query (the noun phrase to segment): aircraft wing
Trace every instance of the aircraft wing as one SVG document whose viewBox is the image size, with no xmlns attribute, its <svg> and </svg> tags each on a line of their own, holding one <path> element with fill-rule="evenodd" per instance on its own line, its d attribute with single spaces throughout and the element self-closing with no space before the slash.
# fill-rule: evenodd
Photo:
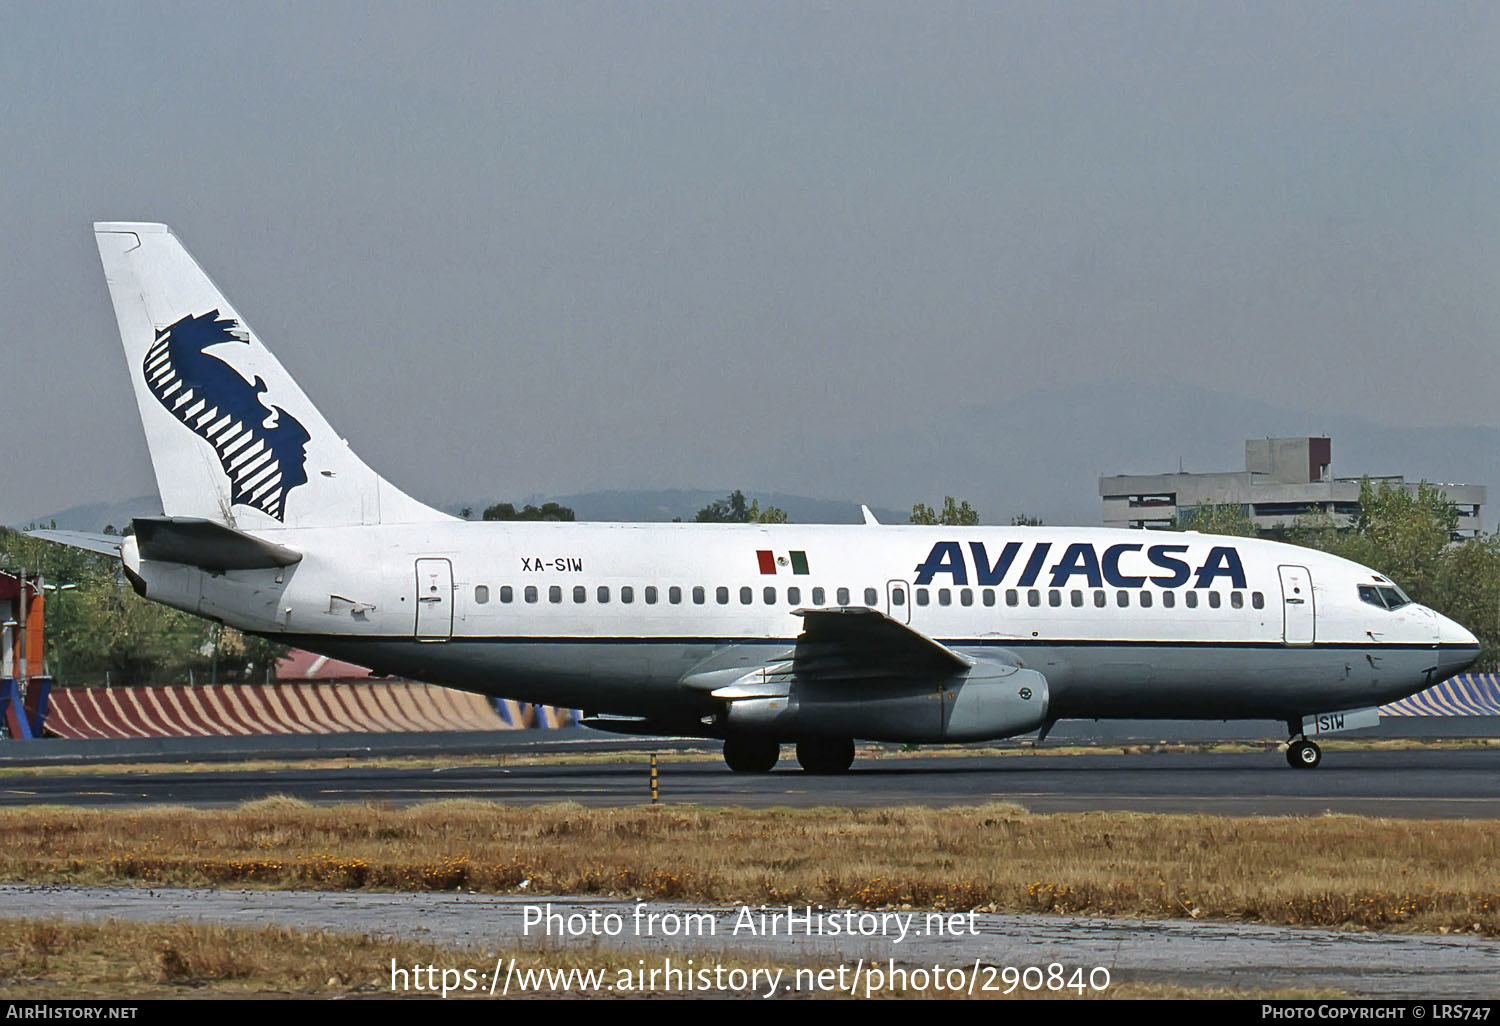
<svg viewBox="0 0 1500 1026">
<path fill-rule="evenodd" d="M 797 639 L 793 659 L 796 675 L 823 679 L 889 677 L 906 677 L 918 674 L 962 673 L 973 667 L 973 662 L 948 647 L 875 609 L 864 607 L 796 609 L 793 614 L 803 617 L 804 629 Z"/>
</svg>

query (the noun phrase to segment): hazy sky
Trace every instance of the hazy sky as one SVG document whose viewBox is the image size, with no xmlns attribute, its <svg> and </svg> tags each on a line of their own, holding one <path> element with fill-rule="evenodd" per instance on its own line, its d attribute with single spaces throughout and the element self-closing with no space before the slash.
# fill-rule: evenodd
<svg viewBox="0 0 1500 1026">
<path fill-rule="evenodd" d="M 431 501 L 616 487 L 739 487 L 817 492 L 795 466 L 868 435 L 940 432 L 946 411 L 1117 376 L 1159 383 L 1163 406 L 1182 388 L 1204 388 L 1401 424 L 1499 424 L 1500 340 L 1500 4 L 616 3 L 0 4 L 0 404 L 6 412 L 0 521 L 152 491 L 152 478 L 89 225 L 94 220 L 166 220 L 363 458 L 401 486 Z M 885 494 L 877 455 L 859 499 L 900 508 L 926 496 Z M 1058 415 L 1131 424 L 1154 411 L 1089 406 Z M 1045 450 L 1050 432 L 1042 426 L 1004 445 Z"/>
</svg>

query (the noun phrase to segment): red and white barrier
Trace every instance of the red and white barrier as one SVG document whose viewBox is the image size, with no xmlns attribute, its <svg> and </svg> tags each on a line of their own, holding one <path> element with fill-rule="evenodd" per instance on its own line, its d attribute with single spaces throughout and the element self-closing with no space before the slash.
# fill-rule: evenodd
<svg viewBox="0 0 1500 1026">
<path fill-rule="evenodd" d="M 534 726 L 557 726 L 569 720 L 570 714 L 522 703 L 499 702 L 483 696 L 412 682 L 385 683 L 234 685 L 165 687 L 57 688 L 52 691 L 46 733 L 67 739 L 355 733 L 500 730 Z"/>
</svg>

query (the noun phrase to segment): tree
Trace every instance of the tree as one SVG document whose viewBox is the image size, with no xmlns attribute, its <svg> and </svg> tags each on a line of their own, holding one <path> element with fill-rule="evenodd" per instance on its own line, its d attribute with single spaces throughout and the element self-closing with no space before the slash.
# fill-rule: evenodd
<svg viewBox="0 0 1500 1026">
<path fill-rule="evenodd" d="M 760 507 L 758 499 L 748 503 L 742 491 L 737 489 L 724 498 L 712 502 L 698 511 L 694 518 L 695 522 L 708 523 L 751 523 L 782 524 L 790 522 L 785 511 L 775 506 Z"/>
<path fill-rule="evenodd" d="M 1019 513 L 1012 517 L 1010 522 L 1011 526 L 1024 526 L 1031 527 L 1044 526 L 1044 521 L 1040 518 L 1032 517 L 1024 513 Z"/>
<path fill-rule="evenodd" d="M 787 512 L 777 507 L 768 505 L 763 511 L 759 505 L 758 500 L 752 500 L 747 516 L 746 522 L 751 523 L 774 524 L 785 524 L 789 522 Z"/>
<path fill-rule="evenodd" d="M 959 503 L 951 496 L 945 496 L 941 513 L 922 503 L 915 504 L 908 523 L 922 525 L 965 526 L 977 526 L 979 522 L 979 513 L 966 501 Z"/>
<path fill-rule="evenodd" d="M 518 512 L 512 503 L 498 503 L 485 509 L 482 514 L 483 521 L 529 521 L 572 522 L 576 519 L 574 510 L 554 502 L 546 502 L 540 507 L 529 504 Z"/>
<path fill-rule="evenodd" d="M 1193 531 L 1208 534 L 1250 537 L 1259 537 L 1260 530 L 1249 515 L 1246 507 L 1239 504 L 1209 504 L 1180 510 L 1174 530 Z"/>
<path fill-rule="evenodd" d="M 698 511 L 694 518 L 695 522 L 706 523 L 748 523 L 748 505 L 743 492 L 737 489 L 723 499 L 715 500 Z"/>
</svg>

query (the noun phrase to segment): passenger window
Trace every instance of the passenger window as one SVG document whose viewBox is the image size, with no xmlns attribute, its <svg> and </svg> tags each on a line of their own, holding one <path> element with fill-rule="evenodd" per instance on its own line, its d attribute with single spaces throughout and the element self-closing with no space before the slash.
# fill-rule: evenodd
<svg viewBox="0 0 1500 1026">
<path fill-rule="evenodd" d="M 631 586 L 622 586 L 620 592 L 620 602 L 628 604 L 633 603 L 634 595 L 634 588 Z"/>
<path fill-rule="evenodd" d="M 680 586 L 670 586 L 668 590 L 668 599 L 671 604 L 680 604 L 682 599 L 682 590 Z"/>
<path fill-rule="evenodd" d="M 864 604 L 872 608 L 878 605 L 879 599 L 877 590 L 873 588 L 866 588 L 864 592 Z"/>
<path fill-rule="evenodd" d="M 727 605 L 729 601 L 729 589 L 723 585 L 716 588 L 715 596 L 717 603 L 721 605 Z"/>
<path fill-rule="evenodd" d="M 1211 590 L 1208 594 L 1208 603 L 1210 607 L 1216 609 L 1221 606 L 1222 600 L 1220 593 Z"/>
<path fill-rule="evenodd" d="M 1196 591 L 1189 591 L 1185 593 L 1185 603 L 1188 608 L 1196 608 L 1198 604 L 1198 596 Z"/>
<path fill-rule="evenodd" d="M 1263 593 L 1257 591 L 1252 593 L 1252 606 L 1256 609 L 1264 609 L 1264 598 Z"/>
<path fill-rule="evenodd" d="M 776 605 L 776 591 L 775 587 L 768 586 L 763 589 L 763 600 L 766 605 Z"/>
<path fill-rule="evenodd" d="M 987 607 L 994 607 L 996 600 L 996 594 L 994 589 L 983 589 L 982 595 L 983 597 L 983 605 Z"/>
<path fill-rule="evenodd" d="M 580 604 L 586 602 L 586 588 L 580 585 L 573 588 L 573 601 Z"/>
<path fill-rule="evenodd" d="M 1129 592 L 1125 590 L 1118 590 L 1116 598 L 1117 606 L 1121 608 L 1125 608 L 1129 606 Z"/>
<path fill-rule="evenodd" d="M 1039 607 L 1041 604 L 1041 596 L 1039 591 L 1035 589 L 1028 590 L 1027 598 L 1029 607 Z"/>
<path fill-rule="evenodd" d="M 938 589 L 938 601 L 940 606 L 947 606 L 951 605 L 952 598 L 951 593 L 951 589 L 945 588 Z"/>
<path fill-rule="evenodd" d="M 850 602 L 850 590 L 846 587 L 839 587 L 836 592 L 837 605 L 842 606 L 848 606 Z"/>
<path fill-rule="evenodd" d="M 1010 607 L 1015 607 L 1019 605 L 1019 595 L 1017 589 L 1007 589 L 1006 594 L 1006 605 Z"/>
<path fill-rule="evenodd" d="M 1079 589 L 1075 589 L 1070 592 L 1070 597 L 1071 605 L 1076 608 L 1080 608 L 1084 605 L 1083 593 Z"/>
<path fill-rule="evenodd" d="M 743 605 L 748 605 L 752 603 L 753 599 L 753 590 L 749 587 L 742 587 L 739 593 L 740 603 Z"/>
<path fill-rule="evenodd" d="M 1139 593 L 1139 603 L 1142 608 L 1151 608 L 1153 604 L 1153 594 L 1148 591 L 1143 591 Z"/>
<path fill-rule="evenodd" d="M 1093 592 L 1093 600 L 1095 608 L 1105 608 L 1107 604 L 1107 593 L 1101 590 Z"/>
<path fill-rule="evenodd" d="M 959 595 L 961 605 L 967 607 L 973 605 L 973 589 L 965 588 L 960 590 Z"/>
<path fill-rule="evenodd" d="M 1170 591 L 1165 591 L 1162 595 L 1162 605 L 1167 608 L 1173 608 L 1175 605 L 1175 593 Z"/>
<path fill-rule="evenodd" d="M 701 586 L 695 586 L 692 590 L 692 598 L 694 603 L 700 605 L 704 604 L 706 600 L 705 588 Z"/>
<path fill-rule="evenodd" d="M 917 605 L 925 607 L 929 604 L 929 591 L 925 588 L 918 588 L 915 593 Z"/>
<path fill-rule="evenodd" d="M 787 591 L 787 599 L 788 603 L 794 606 L 800 605 L 801 599 L 800 588 L 796 587 L 789 587 Z"/>
<path fill-rule="evenodd" d="M 1049 605 L 1052 607 L 1060 607 L 1062 603 L 1062 599 L 1061 592 L 1057 590 L 1049 590 Z"/>
<path fill-rule="evenodd" d="M 1231 606 L 1236 609 L 1243 608 L 1244 602 L 1243 593 L 1237 591 L 1233 591 L 1230 596 L 1231 600 Z"/>
<path fill-rule="evenodd" d="M 500 599 L 502 603 L 509 603 L 513 602 L 513 590 L 511 586 L 502 586 L 500 590 Z"/>
<path fill-rule="evenodd" d="M 536 603 L 538 600 L 538 589 L 534 586 L 526 586 L 524 593 L 524 598 L 527 603 Z"/>
<path fill-rule="evenodd" d="M 654 586 L 646 586 L 644 590 L 644 599 L 647 604 L 656 604 L 658 600 L 658 589 Z"/>
<path fill-rule="evenodd" d="M 814 606 L 819 607 L 825 605 L 825 590 L 821 587 L 816 587 L 812 589 L 812 602 Z"/>
<path fill-rule="evenodd" d="M 490 598 L 488 585 L 479 585 L 474 588 L 475 602 L 478 604 L 487 604 Z"/>
<path fill-rule="evenodd" d="M 610 590 L 608 586 L 599 586 L 597 589 L 597 601 L 602 604 L 607 604 L 610 600 Z"/>
<path fill-rule="evenodd" d="M 554 585 L 549 587 L 548 596 L 550 603 L 561 603 L 562 599 L 562 590 L 561 586 Z"/>
</svg>

